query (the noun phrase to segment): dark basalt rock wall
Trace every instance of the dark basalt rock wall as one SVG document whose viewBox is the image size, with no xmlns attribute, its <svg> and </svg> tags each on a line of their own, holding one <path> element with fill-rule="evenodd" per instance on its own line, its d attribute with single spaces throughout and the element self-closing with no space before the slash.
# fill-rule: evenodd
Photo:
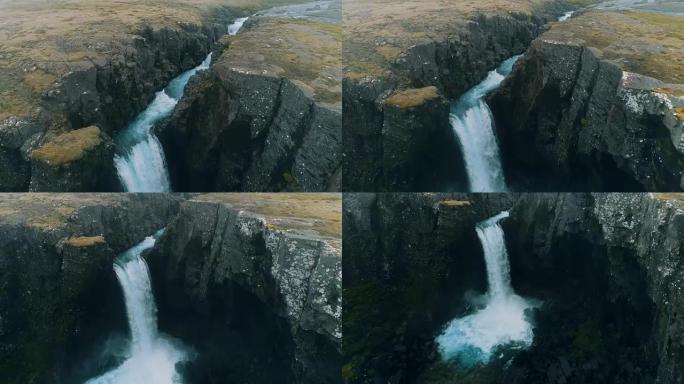
<svg viewBox="0 0 684 384">
<path fill-rule="evenodd" d="M 198 350 L 198 358 L 186 367 L 190 377 L 199 382 L 223 381 L 250 382 L 340 383 L 341 305 L 341 260 L 339 240 L 289 234 L 267 226 L 262 219 L 219 204 L 189 201 L 182 204 L 179 215 L 171 224 L 159 244 L 149 256 L 150 264 L 160 307 L 160 322 L 175 330 L 174 334 Z M 235 360 L 226 362 L 226 353 L 235 355 Z"/>
<path fill-rule="evenodd" d="M 678 147 L 680 139 L 675 133 L 681 126 L 663 100 L 648 92 L 625 87 L 625 75 L 619 67 L 601 59 L 591 49 L 559 42 L 546 41 L 542 38 L 534 43 L 490 102 L 495 117 L 505 170 L 509 179 L 519 182 L 514 188 L 541 191 L 674 191 L 682 189 L 682 176 L 684 168 L 684 155 Z"/>
<path fill-rule="evenodd" d="M 317 103 L 290 80 L 243 73 L 216 66 L 192 80 L 172 119 L 158 134 L 166 152 L 175 189 L 185 191 L 299 191 L 320 192 L 340 190 L 339 177 L 341 149 L 341 113 L 337 108 Z"/>
<path fill-rule="evenodd" d="M 210 22 L 203 26 L 187 24 L 176 30 L 165 28 L 155 30 L 148 28 L 141 30 L 130 42 L 122 43 L 117 54 L 104 60 L 95 61 L 90 68 L 71 73 L 43 96 L 40 110 L 33 116 L 24 120 L 10 119 L 0 123 L 0 191 L 14 192 L 27 191 L 32 178 L 42 176 L 31 174 L 30 152 L 50 139 L 53 135 L 93 125 L 99 126 L 107 134 L 112 137 L 148 105 L 157 92 L 178 74 L 199 64 L 205 57 L 219 38 L 225 33 L 225 25 Z M 58 188 L 38 179 L 34 184 L 45 185 L 45 191 Z M 95 173 L 100 171 L 96 162 L 88 172 Z M 227 15 L 224 22 L 233 18 Z"/>
<path fill-rule="evenodd" d="M 163 227 L 178 205 L 174 199 L 159 195 L 132 195 L 111 203 L 85 206 L 72 215 L 65 223 L 52 228 L 0 221 L 0 376 L 5 384 L 67 383 L 61 379 L 77 374 L 80 367 L 74 366 L 72 361 L 84 345 L 102 341 L 101 327 L 124 330 L 126 326 L 125 313 L 118 286 L 112 272 L 113 259 L 119 253 L 141 241 L 150 234 Z M 68 239 L 75 236 L 93 237 L 102 236 L 102 241 L 70 243 Z M 110 305 L 102 306 L 103 299 Z"/>
<path fill-rule="evenodd" d="M 438 164 L 430 166 L 408 168 L 406 175 L 397 175 L 383 163 L 383 158 L 393 158 L 400 162 L 411 163 L 410 153 L 396 152 L 396 148 L 385 145 L 385 136 L 395 132 L 408 132 L 426 129 L 412 119 L 407 119 L 401 124 L 392 119 L 393 109 L 385 103 L 385 99 L 396 89 L 436 86 L 440 91 L 443 103 L 448 99 L 454 99 L 476 84 L 504 60 L 525 50 L 540 31 L 546 19 L 521 15 L 505 16 L 481 16 L 471 22 L 466 32 L 459 36 L 417 46 L 402 55 L 392 66 L 390 74 L 382 78 L 343 79 L 343 104 L 344 128 L 343 132 L 344 164 L 343 187 L 345 191 L 410 191 L 451 189 L 464 184 L 465 173 L 459 148 L 450 128 L 447 114 L 433 129 L 439 131 L 433 134 L 443 142 L 438 148 L 424 146 L 412 149 L 416 153 L 429 153 L 442 152 L 449 167 L 443 167 Z M 428 113 L 435 113 L 429 108 L 415 108 L 414 113 L 417 121 L 429 121 Z M 421 174 L 440 173 L 431 180 L 418 182 Z M 420 136 L 418 131 L 408 136 Z"/>
<path fill-rule="evenodd" d="M 395 383 L 521 383 L 682 383 L 681 289 L 684 279 L 681 268 L 683 216 L 680 203 L 638 194 L 535 194 L 515 196 L 445 195 L 379 195 L 348 196 L 344 210 L 345 338 L 343 375 L 352 383 L 390 382 Z M 450 319 L 473 311 L 467 307 L 466 291 L 485 292 L 486 276 L 482 251 L 474 230 L 474 224 L 503 210 L 510 210 L 511 217 L 503 221 L 514 289 L 521 295 L 543 301 L 542 306 L 531 314 L 535 325 L 535 341 L 531 348 L 494 360 L 486 366 L 470 369 L 440 362 L 433 339 Z M 469 199 L 470 205 L 456 202 Z"/>
</svg>

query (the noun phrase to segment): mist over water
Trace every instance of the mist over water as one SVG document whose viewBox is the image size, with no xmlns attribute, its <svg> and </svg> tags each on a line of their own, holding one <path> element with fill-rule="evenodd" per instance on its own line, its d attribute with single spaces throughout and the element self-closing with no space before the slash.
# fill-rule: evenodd
<svg viewBox="0 0 684 384">
<path fill-rule="evenodd" d="M 476 231 L 484 252 L 487 274 L 488 290 L 484 299 L 484 306 L 472 314 L 452 320 L 445 329 L 436 339 L 439 351 L 444 360 L 458 360 L 466 366 L 487 362 L 498 347 L 505 346 L 512 348 L 526 348 L 531 345 L 534 337 L 532 324 L 527 319 L 525 311 L 539 304 L 521 297 L 513 292 L 510 280 L 510 269 L 503 231 L 499 223 L 503 219 L 508 217 L 509 213 L 505 211 L 476 225 Z"/>
<path fill-rule="evenodd" d="M 494 120 L 490 109 L 485 100 L 486 95 L 498 88 L 501 83 L 512 70 L 513 66 L 520 56 L 515 56 L 503 62 L 500 67 L 489 73 L 486 79 L 460 97 L 451 107 L 450 122 L 451 126 L 458 138 L 463 155 L 471 192 L 505 192 L 507 188 L 500 156 L 499 148 L 494 129 Z"/>
<path fill-rule="evenodd" d="M 130 343 L 128 348 L 127 359 L 118 367 L 98 377 L 88 380 L 85 384 L 182 384 L 182 379 L 177 373 L 175 367 L 177 363 L 188 359 L 188 355 L 180 344 L 159 334 L 157 326 L 157 309 L 152 291 L 149 270 L 146 262 L 141 255 L 143 251 L 154 246 L 156 239 L 164 232 L 161 230 L 119 256 L 114 262 L 114 270 L 123 292 L 130 333 Z"/>
</svg>

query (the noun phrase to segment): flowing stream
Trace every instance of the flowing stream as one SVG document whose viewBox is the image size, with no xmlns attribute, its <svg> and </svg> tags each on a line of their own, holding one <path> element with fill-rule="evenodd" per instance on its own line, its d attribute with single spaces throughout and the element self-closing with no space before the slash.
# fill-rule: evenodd
<svg viewBox="0 0 684 384">
<path fill-rule="evenodd" d="M 117 151 L 114 160 L 119 178 L 127 192 L 171 192 L 171 186 L 169 173 L 163 149 L 159 141 L 152 131 L 153 127 L 160 121 L 170 116 L 183 95 L 186 86 L 190 79 L 200 71 L 206 70 L 211 66 L 212 54 L 210 53 L 200 65 L 183 73 L 171 81 L 166 88 L 157 93 L 153 102 L 128 125 L 117 137 Z M 226 28 L 229 35 L 234 35 L 238 33 L 248 18 L 238 18 Z"/>
<path fill-rule="evenodd" d="M 474 313 L 451 321 L 446 328 L 436 339 L 440 353 L 444 360 L 458 360 L 466 366 L 488 362 L 497 347 L 504 346 L 512 348 L 525 348 L 531 346 L 533 339 L 533 327 L 526 317 L 525 310 L 538 306 L 535 302 L 516 295 L 511 287 L 510 276 L 510 269 L 503 231 L 499 222 L 510 215 L 505 211 L 476 225 L 476 231 L 484 252 L 488 283 L 488 290 L 484 299 L 484 305 Z"/>
<path fill-rule="evenodd" d="M 505 192 L 507 189 L 500 156 L 499 148 L 494 128 L 494 120 L 490 109 L 485 100 L 488 94 L 498 88 L 501 83 L 512 70 L 513 66 L 520 56 L 515 56 L 503 62 L 499 68 L 490 72 L 485 80 L 465 93 L 451 106 L 450 123 L 458 138 L 463 155 L 471 192 Z"/>
<path fill-rule="evenodd" d="M 128 357 L 120 366 L 100 376 L 87 381 L 86 384 L 182 384 L 181 379 L 175 368 L 176 363 L 187 360 L 188 356 L 179 344 L 168 339 L 159 334 L 157 326 L 157 310 L 151 286 L 150 276 L 147 264 L 142 256 L 142 252 L 153 247 L 156 241 L 162 234 L 164 230 L 160 230 L 155 235 L 148 237 L 142 242 L 117 257 L 114 263 L 114 270 L 122 290 L 124 298 L 130 332 L 130 343 Z"/>
</svg>

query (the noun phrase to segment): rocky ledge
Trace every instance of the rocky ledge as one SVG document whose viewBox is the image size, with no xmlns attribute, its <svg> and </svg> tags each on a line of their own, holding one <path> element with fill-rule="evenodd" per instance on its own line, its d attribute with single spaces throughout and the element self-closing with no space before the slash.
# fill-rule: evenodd
<svg viewBox="0 0 684 384">
<path fill-rule="evenodd" d="M 681 30 L 682 16 L 634 11 L 591 10 L 583 13 L 566 22 L 555 24 L 534 43 L 491 101 L 505 169 L 509 179 L 518 183 L 512 187 L 522 190 L 587 191 L 676 191 L 684 189 L 684 114 L 684 68 L 680 62 L 684 51 Z"/>
<path fill-rule="evenodd" d="M 568 5 L 562 1 L 489 1 L 485 2 L 391 1 L 352 0 L 346 3 L 344 16 L 345 30 L 343 55 L 345 66 L 343 85 L 344 128 L 343 133 L 344 163 L 343 188 L 347 191 L 407 191 L 452 189 L 456 173 L 454 165 L 463 163 L 457 141 L 449 125 L 449 100 L 453 100 L 483 79 L 487 73 L 511 56 L 522 53 L 542 30 L 543 25 L 561 13 Z M 427 87 L 436 87 L 436 97 L 417 99 L 401 108 L 391 101 L 408 93 L 420 94 Z"/>
<path fill-rule="evenodd" d="M 215 65 L 191 82 L 172 119 L 158 134 L 165 149 L 176 189 L 186 191 L 308 191 L 321 192 L 340 189 L 341 159 L 341 25 L 332 23 L 302 19 L 257 17 L 250 19 L 237 36 L 222 41 L 223 46 L 215 55 Z"/>
</svg>

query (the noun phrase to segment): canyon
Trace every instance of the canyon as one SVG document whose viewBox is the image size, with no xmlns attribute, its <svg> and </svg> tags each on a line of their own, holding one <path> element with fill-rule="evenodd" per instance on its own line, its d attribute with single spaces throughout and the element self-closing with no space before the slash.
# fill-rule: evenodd
<svg viewBox="0 0 684 384">
<path fill-rule="evenodd" d="M 683 202 L 678 194 L 493 194 L 421 193 L 417 194 L 360 194 L 345 196 L 343 218 L 345 301 L 343 320 L 345 332 L 343 377 L 353 383 L 389 382 L 394 383 L 610 383 L 614 382 L 653 383 L 680 383 L 684 374 L 681 357 L 682 272 L 681 267 Z M 526 313 L 533 326 L 534 338 L 529 348 L 498 348 L 490 361 L 473 367 L 441 358 L 436 339 L 452 319 L 463 317 L 478 308 L 476 298 L 487 292 L 487 273 L 481 245 L 475 230 L 477 224 L 506 210 L 510 216 L 501 222 L 510 264 L 510 284 L 517 295 L 537 300 L 542 304 Z"/>
<path fill-rule="evenodd" d="M 168 162 L 172 172 L 200 168 L 215 180 L 207 180 L 204 174 L 188 182 L 185 174 L 171 175 L 168 189 L 183 191 L 243 190 L 278 191 L 285 189 L 304 191 L 323 191 L 336 188 L 335 180 L 339 177 L 339 105 L 335 106 L 334 94 L 339 87 L 339 53 L 331 57 L 321 54 L 321 62 L 308 69 L 311 52 L 319 52 L 321 47 L 339 48 L 338 29 L 339 1 L 322 1 L 292 6 L 296 1 L 273 0 L 220 2 L 215 0 L 160 2 L 141 4 L 76 2 L 68 6 L 37 0 L 18 3 L 3 1 L 2 44 L 0 48 L 0 163 L 0 191 L 71 192 L 123 191 L 125 187 L 114 166 L 114 157 L 121 154 L 121 131 L 177 76 L 200 65 L 211 52 L 217 60 L 228 50 L 231 24 L 238 21 L 252 31 L 252 41 L 247 35 L 242 46 L 253 61 L 243 60 L 240 71 L 254 71 L 249 82 L 230 83 L 231 98 L 202 104 L 209 119 L 224 111 L 247 110 L 234 102 L 238 93 L 250 105 L 257 100 L 272 106 L 273 116 L 258 116 L 253 112 L 239 114 L 239 122 L 223 126 L 224 121 L 214 121 L 214 137 L 208 138 L 201 131 L 206 127 L 188 126 L 187 109 L 200 95 L 198 85 L 183 99 L 177 115 L 156 120 L 147 128 L 167 140 L 160 140 L 166 156 L 153 159 L 155 163 Z M 291 84 L 284 95 L 300 95 L 296 104 L 280 108 L 279 82 Z M 269 50 L 270 45 L 278 42 L 278 28 L 289 24 L 295 39 Z M 244 124 L 255 125 L 254 136 L 239 144 L 231 138 L 242 137 Z M 263 74 L 259 62 L 265 58 L 285 58 L 285 62 L 266 61 L 271 71 Z M 273 176 L 267 180 L 234 182 L 235 177 L 250 179 L 267 172 Z M 205 153 L 187 153 L 208 144 L 207 139 L 212 142 Z M 51 22 L 36 25 L 49 14 Z M 232 46 L 237 50 L 241 44 L 235 39 Z M 321 78 L 308 76 L 320 70 Z M 180 137 L 188 147 L 179 146 Z"/>
<path fill-rule="evenodd" d="M 421 2 L 402 1 L 391 4 L 353 0 L 345 13 L 343 101 L 345 167 L 344 191 L 468 191 L 472 192 L 527 191 L 677 191 L 682 189 L 682 92 L 681 43 L 678 26 L 681 22 L 681 3 L 668 1 L 630 1 L 610 2 L 588 1 L 497 1 L 490 4 Z M 505 60 L 516 55 L 523 55 L 499 88 L 492 89 L 482 97 L 489 110 L 464 118 L 453 103 L 482 81 Z M 507 190 L 500 184 L 483 186 L 471 173 L 484 170 L 472 167 L 472 151 L 493 158 L 490 142 L 474 134 L 476 126 L 464 137 L 459 120 L 492 127 L 504 170 L 492 169 L 479 178 L 504 173 Z"/>
<path fill-rule="evenodd" d="M 186 345 L 189 358 L 175 366 L 185 383 L 207 383 L 216 381 L 260 382 L 338 383 L 341 354 L 341 200 L 339 195 L 296 194 L 263 195 L 85 194 L 5 195 L 0 198 L 0 370 L 5 383 L 82 383 L 121 365 L 128 327 L 122 292 L 112 267 L 116 257 L 165 227 L 148 249 L 139 253 L 149 266 L 149 273 L 156 303 L 159 332 Z"/>
</svg>

